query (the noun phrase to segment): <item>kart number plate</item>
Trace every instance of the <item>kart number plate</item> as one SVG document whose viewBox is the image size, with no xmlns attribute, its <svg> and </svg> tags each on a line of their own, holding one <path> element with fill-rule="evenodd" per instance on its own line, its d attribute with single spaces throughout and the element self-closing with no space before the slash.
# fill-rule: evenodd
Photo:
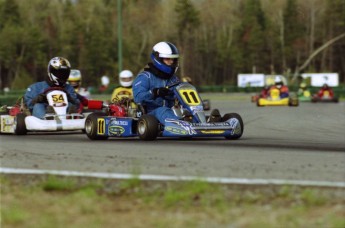
<svg viewBox="0 0 345 228">
<path fill-rule="evenodd" d="M 12 116 L 1 116 L 1 132 L 8 133 L 14 133 L 14 129 L 15 125 L 14 117 Z"/>
<path fill-rule="evenodd" d="M 201 102 L 198 95 L 195 90 L 189 89 L 180 89 L 179 92 L 180 96 L 183 98 L 184 102 L 190 106 L 196 106 L 201 104 Z"/>
<path fill-rule="evenodd" d="M 102 118 L 98 118 L 97 121 L 97 127 L 98 125 L 97 130 L 97 134 L 102 135 L 106 134 L 105 133 L 105 120 Z"/>
<path fill-rule="evenodd" d="M 64 103 L 65 103 L 64 96 L 61 94 L 56 94 L 55 96 L 55 94 L 51 96 L 52 98 L 53 103 L 57 105 Z"/>
</svg>

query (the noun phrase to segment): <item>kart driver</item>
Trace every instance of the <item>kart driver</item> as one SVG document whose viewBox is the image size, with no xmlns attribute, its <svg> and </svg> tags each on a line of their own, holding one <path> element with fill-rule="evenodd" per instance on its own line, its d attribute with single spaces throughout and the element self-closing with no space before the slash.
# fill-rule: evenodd
<svg viewBox="0 0 345 228">
<path fill-rule="evenodd" d="M 271 87 L 270 85 L 265 85 L 261 91 L 259 95 L 260 98 L 266 98 L 268 96 L 269 92 L 269 91 Z"/>
<path fill-rule="evenodd" d="M 77 95 L 72 86 L 66 83 L 68 78 L 70 74 L 71 67 L 69 61 L 62 57 L 54 57 L 49 61 L 47 69 L 47 77 L 45 81 L 37 82 L 29 86 L 24 96 L 24 101 L 26 105 L 29 109 L 33 116 L 43 119 L 46 112 L 47 107 L 48 107 L 46 95 L 44 92 L 48 89 L 52 87 L 60 87 L 64 89 L 68 98 L 69 103 L 68 108 L 69 113 L 74 112 L 79 105 L 79 100 L 78 102 Z M 52 110 L 49 110 L 50 113 Z"/>
<path fill-rule="evenodd" d="M 179 80 L 175 73 L 178 69 L 179 63 L 179 52 L 175 45 L 169 42 L 159 42 L 153 46 L 153 50 L 150 57 L 152 61 L 145 66 L 143 71 L 139 73 L 134 81 L 133 92 L 134 96 L 134 100 L 137 104 L 141 104 L 146 109 L 146 113 L 153 115 L 158 119 L 160 123 L 164 124 L 166 118 L 174 119 L 178 119 L 171 108 L 174 104 L 174 100 L 175 98 L 173 94 L 167 87 L 168 86 L 179 82 Z"/>
<path fill-rule="evenodd" d="M 305 91 L 307 91 L 307 84 L 304 82 L 300 83 L 300 85 L 298 91 L 298 95 L 301 96 L 302 96 Z"/>
<path fill-rule="evenodd" d="M 271 86 L 270 91 L 275 88 L 279 90 L 280 94 L 280 98 L 284 98 L 289 97 L 289 90 L 287 86 L 285 85 L 284 84 L 280 77 L 276 77 L 275 80 L 275 85 Z"/>
<path fill-rule="evenodd" d="M 139 73 L 133 83 L 134 84 L 133 88 L 134 100 L 137 104 L 141 104 L 145 108 L 147 113 L 156 117 L 160 123 L 164 124 L 166 118 L 175 119 L 180 119 L 174 113 L 171 108 L 174 105 L 175 97 L 172 91 L 166 87 L 178 83 L 179 79 L 175 73 L 177 72 L 179 64 L 179 52 L 175 45 L 169 42 L 159 42 L 153 46 L 153 50 L 150 57 L 152 61 L 146 66 L 143 71 Z M 220 114 L 218 109 L 214 109 L 211 113 L 210 117 L 208 121 L 216 122 L 220 118 Z"/>
<path fill-rule="evenodd" d="M 120 86 L 114 89 L 114 90 L 111 97 L 111 101 L 113 101 L 117 99 L 121 99 L 123 97 L 127 97 L 132 99 L 133 97 L 132 85 L 133 81 L 133 73 L 129 70 L 124 70 L 120 72 L 119 76 L 119 80 Z"/>
<path fill-rule="evenodd" d="M 90 99 L 90 93 L 86 88 L 82 87 L 81 86 L 82 79 L 82 75 L 80 71 L 76 69 L 71 69 L 71 71 L 68 80 L 67 79 L 68 84 L 69 84 L 74 88 L 75 92 L 84 97 L 88 99 Z"/>
<path fill-rule="evenodd" d="M 324 96 L 325 92 L 327 92 L 327 94 L 329 97 L 333 97 L 334 96 L 334 92 L 333 91 L 328 85 L 328 84 L 325 83 L 318 92 L 317 96 L 321 98 Z"/>
<path fill-rule="evenodd" d="M 77 110 L 81 113 L 83 111 L 84 107 L 87 107 L 88 105 L 88 101 L 90 98 L 90 92 L 85 88 L 81 87 L 82 76 L 80 71 L 76 69 L 72 69 L 70 72 L 70 74 L 67 80 L 67 83 L 71 85 L 74 89 L 76 93 L 80 103 L 79 110 Z"/>
</svg>

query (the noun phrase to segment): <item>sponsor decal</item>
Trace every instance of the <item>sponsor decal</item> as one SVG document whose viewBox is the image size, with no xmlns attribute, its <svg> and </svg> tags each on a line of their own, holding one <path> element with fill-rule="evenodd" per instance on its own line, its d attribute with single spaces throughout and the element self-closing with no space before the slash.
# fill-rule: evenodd
<svg viewBox="0 0 345 228">
<path fill-rule="evenodd" d="M 201 105 L 197 105 L 199 106 L 190 106 L 190 108 L 193 114 L 195 114 L 195 113 L 203 111 L 203 106 Z"/>
<path fill-rule="evenodd" d="M 172 123 L 177 125 L 179 126 L 186 131 L 188 135 L 194 135 L 198 133 L 194 130 L 189 122 L 179 120 L 171 119 L 166 119 L 165 121 L 168 123 Z"/>
<path fill-rule="evenodd" d="M 226 131 L 222 130 L 202 130 L 201 133 L 206 134 L 222 134 Z"/>
<path fill-rule="evenodd" d="M 228 120 L 230 125 L 233 129 L 231 132 L 231 135 L 238 134 L 242 133 L 241 132 L 241 126 L 238 120 L 239 119 L 234 118 L 230 118 L 232 119 Z"/>
<path fill-rule="evenodd" d="M 15 128 L 15 117 L 13 116 L 1 116 L 1 125 L 0 123 L 1 128 L 1 132 L 13 133 Z"/>
<path fill-rule="evenodd" d="M 109 126 L 108 130 L 109 132 L 109 134 L 114 135 L 120 136 L 121 135 L 125 132 L 125 129 L 123 127 L 119 126 Z"/>
<path fill-rule="evenodd" d="M 167 126 L 165 129 L 165 130 L 174 134 L 185 135 L 187 135 L 187 131 L 183 129 L 170 126 Z"/>
<path fill-rule="evenodd" d="M 215 126 L 228 126 L 232 125 L 228 122 L 218 122 L 214 123 L 192 123 L 190 124 L 194 127 L 207 126 L 211 127 L 212 125 L 212 127 Z"/>
<path fill-rule="evenodd" d="M 128 121 L 113 119 L 112 119 L 109 124 L 111 125 L 115 125 L 128 126 Z"/>
</svg>

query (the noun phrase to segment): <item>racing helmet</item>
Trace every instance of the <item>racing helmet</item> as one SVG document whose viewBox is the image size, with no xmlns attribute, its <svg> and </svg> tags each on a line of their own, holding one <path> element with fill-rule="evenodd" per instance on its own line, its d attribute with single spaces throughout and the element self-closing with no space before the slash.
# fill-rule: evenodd
<svg viewBox="0 0 345 228">
<path fill-rule="evenodd" d="M 120 72 L 119 77 L 119 81 L 121 85 L 121 86 L 125 87 L 129 87 L 132 86 L 133 80 L 133 73 L 129 70 L 124 70 Z"/>
<path fill-rule="evenodd" d="M 76 69 L 71 69 L 71 71 L 69 77 L 67 81 L 75 90 L 78 90 L 81 85 L 82 76 L 80 71 Z"/>
<path fill-rule="evenodd" d="M 327 83 L 324 83 L 322 87 L 322 89 L 329 89 L 329 87 Z"/>
<path fill-rule="evenodd" d="M 306 89 L 307 86 L 306 83 L 302 82 L 300 85 L 301 90 L 302 89 Z"/>
<path fill-rule="evenodd" d="M 151 54 L 151 59 L 155 67 L 159 70 L 167 74 L 172 75 L 177 71 L 179 64 L 178 60 L 179 58 L 179 52 L 175 45 L 169 42 L 159 42 L 153 46 L 153 50 Z M 166 65 L 163 61 L 164 58 L 168 58 L 174 60 L 172 65 Z"/>
<path fill-rule="evenodd" d="M 182 82 L 185 82 L 192 83 L 192 79 L 190 77 L 186 76 L 184 77 L 182 77 Z"/>
<path fill-rule="evenodd" d="M 283 82 L 281 78 L 280 77 L 276 77 L 275 80 L 275 85 L 277 88 L 281 88 L 284 83 Z"/>
<path fill-rule="evenodd" d="M 50 86 L 63 86 L 65 85 L 70 74 L 71 68 L 71 66 L 68 60 L 62 57 L 54 57 L 49 61 L 47 69 L 48 77 L 48 84 L 50 84 Z"/>
</svg>

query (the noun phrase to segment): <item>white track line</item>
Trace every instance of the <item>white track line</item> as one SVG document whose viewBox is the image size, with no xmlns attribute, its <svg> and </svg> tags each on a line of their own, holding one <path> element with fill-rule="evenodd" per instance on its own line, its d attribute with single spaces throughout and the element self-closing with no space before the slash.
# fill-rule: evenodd
<svg viewBox="0 0 345 228">
<path fill-rule="evenodd" d="M 323 181 L 293 180 L 271 179 L 257 179 L 235 178 L 206 177 L 186 176 L 178 176 L 156 175 L 142 175 L 126 174 L 112 173 L 90 172 L 67 171 L 51 170 L 22 169 L 10 168 L 4 168 L 0 167 L 0 173 L 13 174 L 42 174 L 59 175 L 68 176 L 91 177 L 113 179 L 128 179 L 137 178 L 141 180 L 166 181 L 185 181 L 200 180 L 212 183 L 233 184 L 260 185 L 292 185 L 309 186 L 332 187 L 338 187 L 345 188 L 345 182 L 333 182 Z"/>
</svg>

